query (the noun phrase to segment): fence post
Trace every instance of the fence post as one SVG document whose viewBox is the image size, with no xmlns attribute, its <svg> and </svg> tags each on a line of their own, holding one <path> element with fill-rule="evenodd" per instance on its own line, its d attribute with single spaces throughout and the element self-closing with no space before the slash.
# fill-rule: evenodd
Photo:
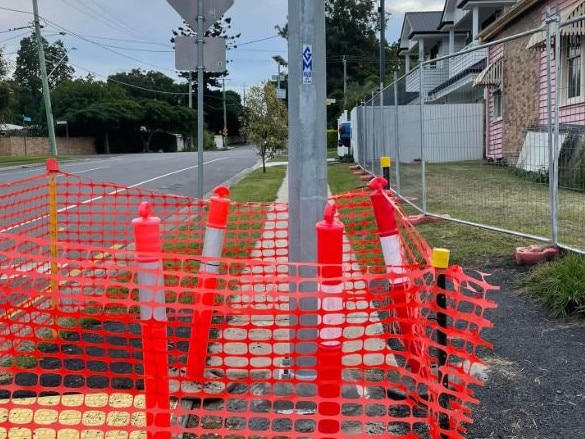
<svg viewBox="0 0 585 439">
<path fill-rule="evenodd" d="M 555 201 L 554 174 L 554 165 L 555 151 L 553 143 L 553 131 L 552 122 L 553 118 L 552 95 L 553 91 L 552 86 L 552 61 L 551 42 L 550 25 L 551 21 L 550 8 L 547 5 L 545 22 L 546 26 L 545 32 L 546 36 L 547 81 L 547 123 L 548 145 L 548 169 L 549 191 L 550 230 L 551 243 L 555 244 L 557 240 L 556 227 L 555 219 L 553 214 Z M 557 82 L 555 88 L 559 87 L 560 83 L 556 77 Z"/>
<path fill-rule="evenodd" d="M 213 314 L 213 306 L 216 302 L 216 294 L 212 291 L 217 288 L 217 278 L 219 271 L 219 262 L 208 258 L 220 258 L 222 254 L 230 201 L 224 197 L 229 196 L 229 189 L 222 185 L 214 189 L 215 196 L 210 198 L 210 204 L 203 245 L 202 256 L 205 260 L 201 262 L 199 271 L 200 275 L 198 283 L 198 298 L 196 302 L 203 305 L 202 310 L 197 313 L 193 309 L 193 317 L 191 329 L 187 361 L 186 378 L 193 380 L 202 380 L 203 378 Z"/>
<path fill-rule="evenodd" d="M 552 243 L 558 246 L 558 222 L 559 200 L 559 164 L 558 160 L 561 146 L 560 141 L 559 123 L 560 111 L 560 80 L 557 78 L 561 78 L 561 63 L 557 61 L 561 59 L 561 38 L 558 37 L 561 31 L 561 24 L 560 7 L 557 5 L 555 20 L 556 24 L 555 53 L 555 80 L 556 84 L 555 89 L 554 141 L 554 148 L 555 152 L 553 156 L 553 180 L 551 183 L 553 191 L 553 196 L 551 213 L 552 217 L 551 221 L 552 227 Z"/>
<path fill-rule="evenodd" d="M 427 199 L 426 176 L 425 153 L 424 142 L 425 136 L 424 125 L 424 107 L 425 93 L 423 89 L 424 83 L 424 58 L 424 49 L 421 43 L 419 51 L 419 60 L 422 60 L 419 64 L 419 77 L 420 99 L 420 103 L 419 107 L 420 117 L 421 155 L 421 186 L 422 208 L 422 213 L 426 215 L 427 213 Z"/>
<path fill-rule="evenodd" d="M 146 405 L 147 427 L 147 438 L 152 439 L 170 439 L 170 404 L 168 360 L 167 321 L 165 300 L 164 277 L 162 263 L 160 256 L 162 249 L 160 234 L 160 218 L 152 216 L 152 209 L 149 202 L 141 202 L 139 209 L 139 217 L 132 220 L 132 224 L 134 231 L 136 256 L 137 280 L 139 295 L 143 357 L 144 383 Z"/>
<path fill-rule="evenodd" d="M 318 428 L 319 432 L 338 436 L 341 430 L 338 418 L 341 412 L 341 408 L 338 399 L 341 395 L 341 386 L 339 382 L 343 382 L 343 344 L 342 340 L 344 317 L 343 311 L 344 305 L 341 295 L 344 289 L 343 276 L 343 243 L 344 225 L 339 221 L 335 219 L 336 205 L 330 203 L 325 206 L 324 219 L 316 224 L 317 247 L 317 261 L 319 265 L 319 274 L 320 292 L 333 295 L 333 297 L 325 297 L 321 300 L 320 309 L 320 325 L 316 364 L 319 396 L 326 400 L 319 403 L 318 413 L 325 418 L 320 420 Z"/>
<path fill-rule="evenodd" d="M 450 252 L 448 249 L 434 248 L 432 254 L 432 265 L 435 270 L 437 291 L 436 297 L 437 309 L 437 322 L 439 326 L 437 333 L 437 341 L 440 346 L 437 351 L 438 375 L 438 380 L 440 387 L 449 388 L 449 379 L 447 374 L 442 369 L 447 364 L 448 356 L 447 348 L 448 344 L 447 331 L 447 314 L 441 310 L 447 310 L 447 298 L 445 293 L 446 287 L 446 279 L 445 270 L 449 265 Z M 439 425 L 442 430 L 449 430 L 450 424 L 448 415 L 444 413 L 439 413 Z M 449 409 L 449 395 L 443 392 L 439 392 L 438 398 L 439 406 L 445 409 Z M 441 438 L 447 438 L 447 434 L 441 433 Z"/>
<path fill-rule="evenodd" d="M 400 148 L 399 141 L 400 143 L 399 130 L 399 108 L 400 108 L 398 100 L 398 85 L 397 72 L 394 70 L 393 77 L 394 100 L 395 114 L 394 118 L 395 132 L 394 136 L 395 148 L 395 159 L 396 181 L 396 190 L 399 195 L 401 195 L 401 190 L 400 169 L 399 171 L 400 163 Z"/>
<path fill-rule="evenodd" d="M 371 150 L 372 152 L 370 164 L 368 171 L 373 174 L 375 173 L 374 165 L 376 153 L 376 136 L 375 113 L 375 89 L 372 93 L 371 107 L 372 125 L 371 138 L 372 142 L 372 146 Z"/>
</svg>

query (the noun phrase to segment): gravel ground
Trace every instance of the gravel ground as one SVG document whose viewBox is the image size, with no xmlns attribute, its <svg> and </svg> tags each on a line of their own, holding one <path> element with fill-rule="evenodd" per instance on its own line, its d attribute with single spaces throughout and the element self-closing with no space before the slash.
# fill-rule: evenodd
<svg viewBox="0 0 585 439">
<path fill-rule="evenodd" d="M 476 395 L 482 403 L 473 412 L 474 424 L 469 427 L 468 439 L 554 439 L 585 438 L 585 322 L 566 319 L 552 319 L 545 310 L 519 291 L 515 285 L 518 278 L 527 269 L 514 266 L 513 262 L 505 260 L 481 269 L 492 274 L 489 279 L 491 285 L 499 285 L 501 289 L 491 294 L 491 298 L 498 303 L 498 308 L 491 312 L 490 318 L 495 326 L 485 334 L 487 339 L 494 344 L 494 350 L 485 352 L 483 356 L 490 366 L 488 380 L 485 387 L 478 389 Z"/>
</svg>

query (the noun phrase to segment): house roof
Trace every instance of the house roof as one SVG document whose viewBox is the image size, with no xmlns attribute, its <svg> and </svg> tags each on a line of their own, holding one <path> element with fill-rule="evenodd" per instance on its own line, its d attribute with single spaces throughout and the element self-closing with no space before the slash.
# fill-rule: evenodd
<svg viewBox="0 0 585 439">
<path fill-rule="evenodd" d="M 409 36 L 419 33 L 436 33 L 441 23 L 442 11 L 431 11 L 427 12 L 409 12 L 405 13 L 405 22 L 408 21 L 410 25 L 411 32 Z"/>
<path fill-rule="evenodd" d="M 547 0 L 520 0 L 505 13 L 490 25 L 483 30 L 478 36 L 478 40 L 481 42 L 487 42 L 496 38 L 495 37 L 511 23 L 521 16 L 533 7 L 540 4 L 544 4 Z"/>
<path fill-rule="evenodd" d="M 430 11 L 428 12 L 406 12 L 405 14 L 399 42 L 400 51 L 407 50 L 409 44 L 403 45 L 404 42 L 413 38 L 412 37 L 418 34 L 439 34 L 443 32 L 438 29 L 441 23 L 442 11 Z"/>
</svg>

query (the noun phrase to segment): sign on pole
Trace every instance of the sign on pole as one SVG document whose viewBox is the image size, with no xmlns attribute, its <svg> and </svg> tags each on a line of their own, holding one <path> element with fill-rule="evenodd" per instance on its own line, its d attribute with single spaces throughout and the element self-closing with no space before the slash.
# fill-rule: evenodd
<svg viewBox="0 0 585 439">
<path fill-rule="evenodd" d="M 229 8 L 234 5 L 234 0 L 204 0 L 203 5 L 203 29 L 206 30 L 210 28 L 216 21 L 220 19 Z M 168 2 L 191 27 L 193 30 L 197 30 L 197 2 L 192 0 L 167 0 Z"/>
<path fill-rule="evenodd" d="M 303 58 L 302 62 L 303 72 L 303 84 L 308 85 L 313 84 L 313 56 L 312 45 L 308 44 L 303 44 L 303 52 L 302 56 Z"/>
<path fill-rule="evenodd" d="M 178 36 L 175 40 L 175 69 L 182 71 L 194 71 L 197 69 L 198 51 L 197 38 L 188 36 Z M 204 69 L 209 72 L 216 73 L 220 73 L 226 70 L 226 38 L 218 38 L 206 37 L 204 40 L 203 50 L 204 54 Z"/>
</svg>

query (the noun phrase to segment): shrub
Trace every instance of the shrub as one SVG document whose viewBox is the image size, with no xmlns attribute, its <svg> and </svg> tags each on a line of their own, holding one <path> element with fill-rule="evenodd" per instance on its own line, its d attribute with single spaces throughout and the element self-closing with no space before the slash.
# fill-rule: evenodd
<svg viewBox="0 0 585 439">
<path fill-rule="evenodd" d="M 338 146 L 338 131 L 329 129 L 328 131 L 327 129 L 327 148 L 330 149 L 337 148 Z"/>
<path fill-rule="evenodd" d="M 537 266 L 529 273 L 521 279 L 520 284 L 543 305 L 548 308 L 553 316 L 557 317 L 575 315 L 585 317 L 585 256 L 572 254 L 561 259 Z"/>
</svg>

